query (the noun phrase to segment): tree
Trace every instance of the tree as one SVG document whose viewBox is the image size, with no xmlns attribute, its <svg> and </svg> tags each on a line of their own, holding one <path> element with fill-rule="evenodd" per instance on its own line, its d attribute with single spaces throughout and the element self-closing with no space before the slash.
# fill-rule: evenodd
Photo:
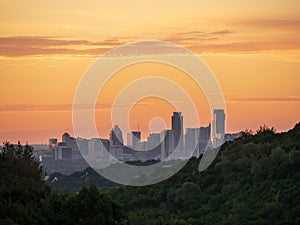
<svg viewBox="0 0 300 225">
<path fill-rule="evenodd" d="M 177 174 L 165 181 L 157 184 L 145 187 L 124 187 L 109 191 L 128 211 L 129 219 L 132 225 L 149 224 L 190 224 L 194 225 L 205 224 L 299 224 L 300 220 L 299 214 L 300 190 L 299 174 L 300 168 L 300 122 L 294 129 L 288 132 L 279 134 L 275 133 L 275 129 L 262 126 L 256 134 L 246 134 L 240 138 L 222 145 L 220 153 L 206 170 L 199 173 L 197 165 L 201 159 L 191 159 Z M 149 204 L 150 199 L 159 199 L 158 206 Z"/>
<path fill-rule="evenodd" d="M 60 193 L 49 188 L 45 183 L 43 179 L 43 171 L 38 160 L 36 160 L 32 154 L 32 149 L 27 145 L 24 147 L 19 144 L 14 146 L 6 142 L 3 150 L 0 154 L 0 224 L 19 224 L 17 225 L 28 224 L 37 225 L 41 224 L 45 225 L 49 224 L 54 225 L 69 225 L 74 224 L 83 225 L 87 224 L 92 225 L 113 225 L 117 224 L 124 225 L 128 224 L 127 217 L 119 205 L 111 200 L 109 196 L 100 193 L 98 189 L 94 186 L 83 189 L 77 193 L 72 194 L 68 193 Z"/>
<path fill-rule="evenodd" d="M 7 142 L 4 144 L 4 148 L 0 155 L 0 221 L 12 221 L 18 224 L 41 224 L 46 222 L 42 215 L 41 210 L 41 199 L 44 199 L 51 190 L 47 187 L 43 180 L 43 174 L 42 169 L 38 161 L 32 156 L 32 148 L 27 145 L 24 147 L 19 144 L 15 147 Z"/>
</svg>

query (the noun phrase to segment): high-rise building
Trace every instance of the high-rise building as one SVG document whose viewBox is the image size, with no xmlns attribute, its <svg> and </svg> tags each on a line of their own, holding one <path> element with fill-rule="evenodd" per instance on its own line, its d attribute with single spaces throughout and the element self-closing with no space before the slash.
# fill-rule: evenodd
<svg viewBox="0 0 300 225">
<path fill-rule="evenodd" d="M 141 132 L 139 131 L 133 131 L 131 132 L 132 134 L 132 147 L 135 149 L 139 147 L 139 143 L 141 140 Z"/>
<path fill-rule="evenodd" d="M 130 133 L 128 133 L 127 138 L 127 144 L 130 148 L 131 146 L 132 148 L 137 150 L 139 146 L 139 142 L 141 141 L 141 132 L 139 131 L 133 131 Z"/>
<path fill-rule="evenodd" d="M 200 141 L 208 142 L 209 138 L 210 140 L 211 132 L 211 123 L 208 123 L 210 124 L 206 127 L 200 127 Z"/>
<path fill-rule="evenodd" d="M 91 138 L 88 143 L 88 155 L 91 157 L 101 157 L 100 151 L 101 145 L 101 139 L 99 138 Z"/>
<path fill-rule="evenodd" d="M 68 133 L 64 133 L 62 136 L 62 142 L 67 143 L 67 144 L 70 143 L 71 139 L 71 137 Z"/>
<path fill-rule="evenodd" d="M 191 155 L 194 153 L 195 156 L 198 155 L 199 141 L 200 132 L 200 128 L 188 128 L 186 129 L 185 138 L 185 150 L 187 154 L 186 156 Z"/>
<path fill-rule="evenodd" d="M 80 151 L 83 155 L 87 155 L 88 153 L 88 141 L 87 139 L 79 138 L 80 137 L 76 138 L 76 140 L 78 147 L 80 150 Z"/>
<path fill-rule="evenodd" d="M 193 154 L 193 156 L 197 157 L 201 156 L 199 155 L 204 152 L 210 139 L 211 126 L 210 123 L 207 127 L 193 128 L 188 128 L 186 129 L 185 140 L 185 149 L 187 153 L 195 152 Z"/>
<path fill-rule="evenodd" d="M 175 140 L 174 130 L 165 130 L 161 132 L 161 141 L 162 139 L 161 146 L 161 157 L 160 155 L 161 160 L 164 160 L 170 156 L 168 155 L 171 155 L 175 148 L 174 143 L 175 143 L 174 138 Z"/>
<path fill-rule="evenodd" d="M 54 161 L 57 157 L 57 153 L 56 149 L 57 145 L 57 138 L 50 138 L 49 141 L 49 150 L 51 151 L 52 155 L 52 159 L 54 159 Z"/>
<path fill-rule="evenodd" d="M 57 142 L 57 138 L 50 138 L 49 141 L 49 146 L 56 146 Z"/>
<path fill-rule="evenodd" d="M 221 144 L 225 134 L 225 115 L 224 110 L 220 109 L 215 109 L 213 112 L 212 130 L 212 137 L 213 145 L 217 146 Z"/>
<path fill-rule="evenodd" d="M 173 112 L 172 121 L 172 129 L 174 133 L 174 146 L 175 148 L 183 151 L 183 118 L 181 114 L 181 112 Z"/>
<path fill-rule="evenodd" d="M 64 142 L 59 142 L 57 145 L 56 150 L 55 148 L 56 154 L 56 158 L 54 159 L 61 160 L 71 160 L 72 158 L 72 148 L 68 147 L 66 143 Z"/>
<path fill-rule="evenodd" d="M 119 145 L 112 145 L 111 147 L 110 145 L 109 152 L 113 157 L 114 157 L 119 160 L 123 160 L 123 146 Z"/>
<path fill-rule="evenodd" d="M 105 139 L 101 138 L 101 142 L 104 148 L 104 150 L 109 151 L 110 145 L 110 141 L 107 139 Z"/>
<path fill-rule="evenodd" d="M 88 143 L 88 154 L 90 157 L 103 158 L 104 158 L 105 155 L 104 152 L 105 151 L 109 152 L 110 146 L 110 141 L 108 139 L 96 138 L 91 138 Z"/>
<path fill-rule="evenodd" d="M 205 150 L 208 144 L 211 137 L 211 124 L 209 123 L 210 124 L 206 127 L 200 127 L 199 145 L 198 151 L 199 150 L 198 154 L 195 156 L 199 157 L 201 153 L 203 153 Z"/>
<path fill-rule="evenodd" d="M 225 133 L 225 115 L 224 110 L 216 109 L 213 112 L 213 135 L 215 136 L 220 135 L 224 135 Z"/>
<path fill-rule="evenodd" d="M 160 142 L 160 134 L 158 133 L 150 133 L 149 137 L 147 139 L 148 144 L 148 148 L 149 150 L 153 150 L 155 148 L 159 146 Z"/>
<path fill-rule="evenodd" d="M 126 137 L 127 139 L 126 146 L 131 147 L 132 147 L 132 133 L 130 132 L 131 133 L 127 133 Z"/>
<path fill-rule="evenodd" d="M 118 125 L 115 125 L 113 129 L 111 130 L 110 135 L 110 139 L 111 145 L 123 146 L 123 139 L 122 132 Z"/>
<path fill-rule="evenodd" d="M 82 159 L 82 155 L 79 149 L 75 138 L 70 136 L 68 133 L 64 133 L 62 136 L 62 142 L 66 143 L 67 147 L 71 148 L 72 150 L 72 159 Z"/>
<path fill-rule="evenodd" d="M 109 153 L 116 158 L 120 160 L 123 160 L 123 148 L 124 150 L 122 132 L 118 125 L 115 125 L 113 129 L 111 130 L 110 135 L 110 140 Z"/>
</svg>

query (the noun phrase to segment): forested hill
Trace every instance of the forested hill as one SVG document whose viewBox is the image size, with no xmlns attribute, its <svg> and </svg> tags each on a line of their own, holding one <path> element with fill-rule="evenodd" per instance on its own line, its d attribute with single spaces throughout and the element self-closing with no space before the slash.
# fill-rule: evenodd
<svg viewBox="0 0 300 225">
<path fill-rule="evenodd" d="M 247 131 L 241 138 L 224 144 L 214 162 L 203 172 L 198 172 L 199 159 L 194 158 L 177 174 L 166 181 L 151 186 L 141 187 L 122 187 L 111 190 L 110 195 L 123 206 L 127 212 L 132 225 L 171 224 L 294 224 L 300 224 L 300 122 L 293 129 L 285 133 L 276 134 L 273 129 L 262 127 L 254 135 Z"/>
<path fill-rule="evenodd" d="M 242 224 L 275 224 L 279 225 L 300 224 L 300 122 L 293 129 L 285 133 L 276 134 L 273 129 L 262 127 L 254 134 L 247 132 L 240 138 L 224 144 L 214 162 L 204 172 L 199 172 L 198 167 L 200 159 L 192 158 L 182 170 L 168 180 L 151 186 L 137 187 L 122 186 L 106 189 L 98 189 L 94 186 L 82 189 L 76 193 L 60 192 L 50 188 L 43 180 L 43 171 L 38 161 L 33 157 L 29 145 L 24 148 L 20 145 L 16 148 L 8 143 L 0 154 L 0 224 L 49 224 L 66 225 L 70 224 L 91 225 L 101 224 L 106 225 L 124 224 L 137 225 L 161 225 Z M 113 186 L 117 185 L 101 178 L 96 184 L 90 175 L 94 173 L 90 168 L 81 173 L 74 174 L 75 179 L 79 174 L 84 182 L 78 182 L 79 186 L 83 184 L 87 186 L 92 184 L 108 186 Z M 70 185 L 74 184 L 73 178 L 65 180 Z"/>
<path fill-rule="evenodd" d="M 58 192 L 46 185 L 43 179 L 43 171 L 38 161 L 33 157 L 31 148 L 27 145 L 24 147 L 20 145 L 16 147 L 6 142 L 4 149 L 0 153 L 0 225 L 94 225 L 105 225 L 128 224 L 127 216 L 119 205 L 112 200 L 107 194 L 103 194 L 94 186 L 82 189 L 76 193 L 70 193 L 66 192 L 62 193 Z"/>
</svg>

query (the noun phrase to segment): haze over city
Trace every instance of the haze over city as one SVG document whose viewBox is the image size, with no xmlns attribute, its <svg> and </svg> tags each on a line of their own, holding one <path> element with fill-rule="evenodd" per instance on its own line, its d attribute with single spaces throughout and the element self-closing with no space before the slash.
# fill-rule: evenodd
<svg viewBox="0 0 300 225">
<path fill-rule="evenodd" d="M 256 130 L 261 125 L 265 124 L 280 131 L 291 129 L 300 119 L 300 91 L 299 87 L 300 57 L 300 20 L 299 16 L 300 4 L 296 1 L 287 2 L 276 0 L 271 3 L 258 1 L 245 2 L 227 1 L 223 3 L 216 1 L 195 1 L 174 3 L 173 1 L 152 1 L 148 3 L 134 0 L 130 1 L 111 1 L 104 4 L 99 1 L 81 2 L 63 1 L 59 3 L 34 1 L 1 1 L 0 6 L 0 64 L 1 72 L 0 125 L 0 141 L 39 143 L 47 143 L 49 137 L 57 137 L 68 131 L 73 136 L 72 121 L 72 104 L 77 85 L 85 72 L 95 59 L 114 47 L 131 42 L 143 40 L 162 40 L 174 42 L 187 48 L 199 55 L 207 64 L 215 75 L 224 94 L 226 106 L 226 133 L 233 133 L 248 129 Z M 132 109 L 130 115 L 130 125 L 132 130 L 136 130 L 138 123 L 144 139 L 149 135 L 149 123 L 153 117 L 161 117 L 170 130 L 170 114 L 176 110 L 173 106 L 159 98 L 146 98 L 137 103 Z M 110 109 L 115 95 L 127 81 L 119 78 L 116 74 L 113 88 L 108 84 L 97 104 L 95 115 L 100 137 L 106 137 L 113 126 L 110 119 Z M 138 76 L 147 73 L 160 73 L 170 79 L 177 79 L 181 72 L 161 65 L 141 64 L 134 67 L 129 67 L 119 71 L 119 77 Z M 189 87 L 193 100 L 198 99 L 197 104 L 201 126 L 207 126 L 212 116 L 204 95 L 186 81 L 182 84 Z"/>
</svg>

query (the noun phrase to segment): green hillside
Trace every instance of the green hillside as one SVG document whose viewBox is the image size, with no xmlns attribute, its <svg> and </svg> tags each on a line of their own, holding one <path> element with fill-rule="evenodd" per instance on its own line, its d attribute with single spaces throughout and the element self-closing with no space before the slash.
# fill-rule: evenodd
<svg viewBox="0 0 300 225">
<path fill-rule="evenodd" d="M 105 225 L 128 224 L 127 217 L 121 207 L 106 194 L 102 193 L 94 186 L 82 189 L 76 193 L 65 192 L 61 193 L 54 190 L 47 186 L 43 179 L 43 171 L 38 161 L 33 157 L 30 146 L 23 147 L 19 145 L 16 147 L 6 143 L 3 151 L 0 152 L 0 225 L 93 225 Z"/>
<path fill-rule="evenodd" d="M 0 154 L 0 225 L 23 224 L 79 224 L 86 225 L 101 224 L 105 225 L 114 224 L 148 225 L 227 224 L 300 224 L 300 122 L 293 129 L 285 133 L 275 133 L 273 129 L 262 127 L 254 134 L 247 132 L 240 138 L 224 144 L 214 162 L 204 172 L 199 172 L 198 167 L 200 159 L 193 158 L 175 175 L 166 181 L 150 186 L 139 187 L 121 186 L 105 179 L 96 173 L 90 168 L 67 176 L 56 173 L 52 174 L 46 183 L 43 179 L 43 171 L 38 161 L 32 157 L 30 146 L 16 148 L 6 143 L 4 150 Z M 141 166 L 141 162 L 136 163 Z"/>
<path fill-rule="evenodd" d="M 240 138 L 232 142 L 228 142 L 223 145 L 217 157 L 207 170 L 202 172 L 198 171 L 199 160 L 192 158 L 186 166 L 176 175 L 164 182 L 150 186 L 142 187 L 120 187 L 110 191 L 111 196 L 124 207 L 128 214 L 132 225 L 153 224 L 300 224 L 300 124 L 298 123 L 293 130 L 285 133 L 275 134 L 274 130 L 263 126 L 253 135 L 248 132 Z"/>
</svg>

